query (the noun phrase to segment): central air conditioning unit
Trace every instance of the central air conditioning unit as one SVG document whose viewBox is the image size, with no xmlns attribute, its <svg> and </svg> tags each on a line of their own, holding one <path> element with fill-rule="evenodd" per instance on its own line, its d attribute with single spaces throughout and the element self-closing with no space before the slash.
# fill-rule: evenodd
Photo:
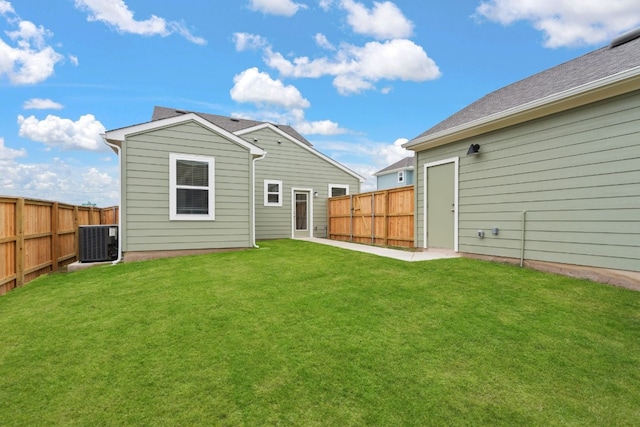
<svg viewBox="0 0 640 427">
<path fill-rule="evenodd" d="M 112 261 L 118 258 L 118 225 L 92 225 L 90 226 L 79 226 L 79 262 L 95 262 Z"/>
</svg>

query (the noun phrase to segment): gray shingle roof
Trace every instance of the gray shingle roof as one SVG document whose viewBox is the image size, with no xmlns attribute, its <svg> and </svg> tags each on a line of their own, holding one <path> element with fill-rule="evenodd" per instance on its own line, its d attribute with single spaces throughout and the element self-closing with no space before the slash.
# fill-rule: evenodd
<svg viewBox="0 0 640 427">
<path fill-rule="evenodd" d="M 402 159 L 390 165 L 379 171 L 374 174 L 376 176 L 388 172 L 397 170 L 408 169 L 413 167 L 413 163 L 414 157 L 410 156 Z"/>
<path fill-rule="evenodd" d="M 408 146 L 418 139 L 478 120 L 550 96 L 640 66 L 640 36 L 616 47 L 606 46 L 564 63 L 541 72 L 497 90 L 483 97 L 424 132 L 407 143 Z"/>
<path fill-rule="evenodd" d="M 176 109 L 164 107 L 155 106 L 152 117 L 152 121 L 163 119 L 176 116 L 187 113 L 193 113 L 198 115 L 206 120 L 223 129 L 232 133 L 266 123 L 266 122 L 235 118 L 223 116 Z M 290 126 L 270 123 L 297 140 L 309 146 L 313 146 L 310 142 Z"/>
</svg>

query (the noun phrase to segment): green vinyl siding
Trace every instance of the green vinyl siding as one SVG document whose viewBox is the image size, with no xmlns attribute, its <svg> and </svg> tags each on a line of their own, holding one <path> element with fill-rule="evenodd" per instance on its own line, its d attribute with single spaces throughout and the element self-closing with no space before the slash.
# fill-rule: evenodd
<svg viewBox="0 0 640 427">
<path fill-rule="evenodd" d="M 416 174 L 417 246 L 423 245 L 424 179 L 424 164 L 446 158 L 459 157 L 459 251 L 492 256 L 519 258 L 521 254 L 522 222 L 525 210 L 525 234 L 524 259 L 635 271 L 640 271 L 640 91 L 631 93 L 476 137 L 419 152 Z M 480 155 L 465 156 L 471 143 L 480 144 Z M 484 239 L 477 238 L 477 230 L 485 230 Z M 499 228 L 498 235 L 491 235 L 492 228 Z"/>
<path fill-rule="evenodd" d="M 184 250 L 247 247 L 252 245 L 250 221 L 251 204 L 251 156 L 247 149 L 196 123 L 188 122 L 127 137 L 122 151 L 123 189 L 123 251 Z M 215 157 L 215 221 L 169 221 L 169 157 L 170 153 Z"/>
<path fill-rule="evenodd" d="M 348 185 L 350 194 L 359 193 L 360 183 L 357 178 L 333 164 L 268 128 L 264 128 L 241 136 L 264 150 L 268 153 L 265 158 L 256 162 L 256 239 L 265 239 L 288 238 L 292 237 L 292 188 L 311 189 L 310 205 L 313 210 L 313 225 L 312 236 L 317 237 L 326 237 L 328 184 Z M 264 180 L 282 180 L 282 207 L 264 206 Z M 314 197 L 314 192 L 318 192 L 318 197 Z"/>
</svg>

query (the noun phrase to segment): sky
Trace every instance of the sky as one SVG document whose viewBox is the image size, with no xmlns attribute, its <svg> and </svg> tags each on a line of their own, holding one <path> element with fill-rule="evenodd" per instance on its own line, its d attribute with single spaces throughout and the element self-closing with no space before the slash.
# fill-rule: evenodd
<svg viewBox="0 0 640 427">
<path fill-rule="evenodd" d="M 363 191 L 375 190 L 375 172 L 410 154 L 401 145 L 489 92 L 608 44 L 612 38 L 640 25 L 639 0 L 457 0 L 453 1 L 283 0 L 155 0 L 0 0 L 0 194 L 77 204 L 93 203 L 102 208 L 118 204 L 119 169 L 117 156 L 102 142 L 102 132 L 149 121 L 156 106 L 293 125 L 316 149 L 364 176 Z"/>
</svg>

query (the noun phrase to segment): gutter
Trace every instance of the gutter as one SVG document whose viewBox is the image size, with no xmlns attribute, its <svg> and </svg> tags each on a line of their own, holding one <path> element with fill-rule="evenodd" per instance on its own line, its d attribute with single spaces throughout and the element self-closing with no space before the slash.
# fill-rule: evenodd
<svg viewBox="0 0 640 427">
<path fill-rule="evenodd" d="M 252 245 L 255 249 L 260 247 L 256 244 L 256 201 L 255 194 L 256 188 L 255 165 L 257 160 L 263 160 L 266 156 L 268 152 L 264 152 L 261 156 L 255 157 L 252 161 L 252 186 L 251 190 L 252 196 Z"/>
<path fill-rule="evenodd" d="M 121 189 L 122 181 L 122 166 L 121 151 L 121 147 L 115 144 L 110 143 L 106 138 L 106 134 L 100 134 L 106 144 L 112 148 L 116 152 L 118 159 L 118 168 L 120 175 L 120 186 L 118 200 L 118 255 L 116 260 L 112 261 L 112 265 L 116 265 L 122 261 L 122 210 L 121 206 L 122 202 L 122 187 Z"/>
</svg>

